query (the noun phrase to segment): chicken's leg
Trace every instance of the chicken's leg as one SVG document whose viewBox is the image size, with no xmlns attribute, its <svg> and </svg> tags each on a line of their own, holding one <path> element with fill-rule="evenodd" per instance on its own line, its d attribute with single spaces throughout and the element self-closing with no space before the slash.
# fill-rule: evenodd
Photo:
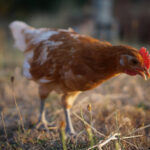
<svg viewBox="0 0 150 150">
<path fill-rule="evenodd" d="M 44 125 L 45 128 L 48 129 L 48 126 L 49 124 L 46 119 L 45 114 L 45 99 L 43 100 L 41 100 L 40 107 L 40 111 L 39 118 L 38 122 L 36 126 L 37 130 L 40 126 Z"/>
<path fill-rule="evenodd" d="M 37 122 L 36 128 L 38 128 L 43 125 L 47 130 L 49 128 L 47 127 L 51 124 L 46 120 L 45 113 L 45 101 L 48 96 L 50 91 L 51 91 L 49 87 L 42 85 L 39 86 L 39 89 L 40 101 L 41 99 L 40 104 L 40 111 L 38 123 Z"/>
<path fill-rule="evenodd" d="M 70 109 L 64 109 L 65 116 L 66 120 L 66 133 L 70 135 L 75 134 L 75 133 L 72 123 L 70 113 Z"/>
<path fill-rule="evenodd" d="M 68 93 L 63 95 L 62 99 L 62 103 L 64 108 L 65 117 L 66 121 L 66 132 L 68 135 L 72 135 L 75 134 L 75 133 L 72 123 L 70 115 L 70 110 L 72 106 L 75 99 L 79 93 L 80 92 L 71 92 L 73 93 Z"/>
</svg>

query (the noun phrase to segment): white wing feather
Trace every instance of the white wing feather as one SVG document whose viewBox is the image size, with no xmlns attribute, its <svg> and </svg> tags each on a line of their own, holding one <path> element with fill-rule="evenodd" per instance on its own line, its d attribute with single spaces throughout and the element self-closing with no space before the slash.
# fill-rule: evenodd
<svg viewBox="0 0 150 150">
<path fill-rule="evenodd" d="M 26 23 L 19 21 L 15 21 L 13 22 L 9 25 L 9 26 L 11 30 L 13 36 L 15 40 L 15 47 L 16 47 L 22 51 L 25 51 L 26 47 L 26 42 L 25 41 L 24 34 L 22 32 L 23 30 L 29 27 Z"/>
</svg>

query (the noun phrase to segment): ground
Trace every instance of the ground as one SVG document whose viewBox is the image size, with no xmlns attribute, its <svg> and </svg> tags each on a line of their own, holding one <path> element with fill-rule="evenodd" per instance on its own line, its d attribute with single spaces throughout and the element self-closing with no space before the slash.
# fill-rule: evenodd
<svg viewBox="0 0 150 150">
<path fill-rule="evenodd" d="M 46 116 L 48 120 L 54 127 L 48 131 L 35 129 L 35 125 L 38 120 L 39 100 L 36 83 L 25 79 L 22 75 L 21 65 L 23 60 L 23 54 L 16 51 L 12 53 L 4 53 L 3 57 L 3 63 L 1 64 L 0 77 L 0 144 L 0 150 L 7 150 L 11 149 L 18 150 L 53 150 L 70 149 L 80 150 L 87 149 L 93 146 L 97 145 L 97 149 L 101 142 L 102 150 L 132 150 L 136 149 L 141 150 L 146 150 L 150 149 L 150 100 L 149 96 L 150 86 L 150 81 L 145 81 L 139 77 L 130 77 L 124 74 L 110 80 L 93 90 L 85 92 L 79 95 L 72 109 L 72 118 L 74 127 L 78 136 L 65 139 L 64 130 L 64 118 L 63 111 L 60 100 L 60 95 L 54 92 L 53 91 L 47 100 L 46 107 L 47 109 Z M 120 134 L 113 139 L 115 140 L 109 141 L 114 134 Z"/>
</svg>

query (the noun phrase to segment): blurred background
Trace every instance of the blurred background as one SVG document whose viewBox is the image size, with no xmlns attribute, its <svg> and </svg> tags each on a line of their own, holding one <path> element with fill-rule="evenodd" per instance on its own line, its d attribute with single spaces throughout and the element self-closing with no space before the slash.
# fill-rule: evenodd
<svg viewBox="0 0 150 150">
<path fill-rule="evenodd" d="M 1 32 L 4 32 L 3 28 L 7 31 L 8 23 L 13 20 L 21 20 L 25 21 L 34 26 L 39 27 L 44 26 L 48 27 L 61 28 L 65 28 L 72 27 L 78 32 L 92 35 L 96 37 L 111 41 L 119 40 L 132 41 L 136 41 L 146 43 L 150 43 L 150 28 L 149 30 L 150 22 L 150 11 L 149 7 L 150 5 L 150 1 L 146 0 L 127 0 L 123 1 L 117 0 L 56 0 L 58 1 L 52 0 L 8 0 L 4 0 L 6 1 L 0 0 L 0 22 Z"/>
</svg>

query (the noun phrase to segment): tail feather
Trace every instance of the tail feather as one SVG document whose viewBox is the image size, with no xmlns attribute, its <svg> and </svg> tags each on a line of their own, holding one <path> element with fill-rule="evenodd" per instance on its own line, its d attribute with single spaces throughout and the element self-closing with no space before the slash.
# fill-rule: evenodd
<svg viewBox="0 0 150 150">
<path fill-rule="evenodd" d="M 23 30 L 27 28 L 29 28 L 29 27 L 26 23 L 19 21 L 15 21 L 13 22 L 9 25 L 9 26 L 12 33 L 13 37 L 15 41 L 15 46 L 22 51 L 25 51 L 26 50 L 26 46 L 25 35 L 23 34 Z"/>
</svg>

